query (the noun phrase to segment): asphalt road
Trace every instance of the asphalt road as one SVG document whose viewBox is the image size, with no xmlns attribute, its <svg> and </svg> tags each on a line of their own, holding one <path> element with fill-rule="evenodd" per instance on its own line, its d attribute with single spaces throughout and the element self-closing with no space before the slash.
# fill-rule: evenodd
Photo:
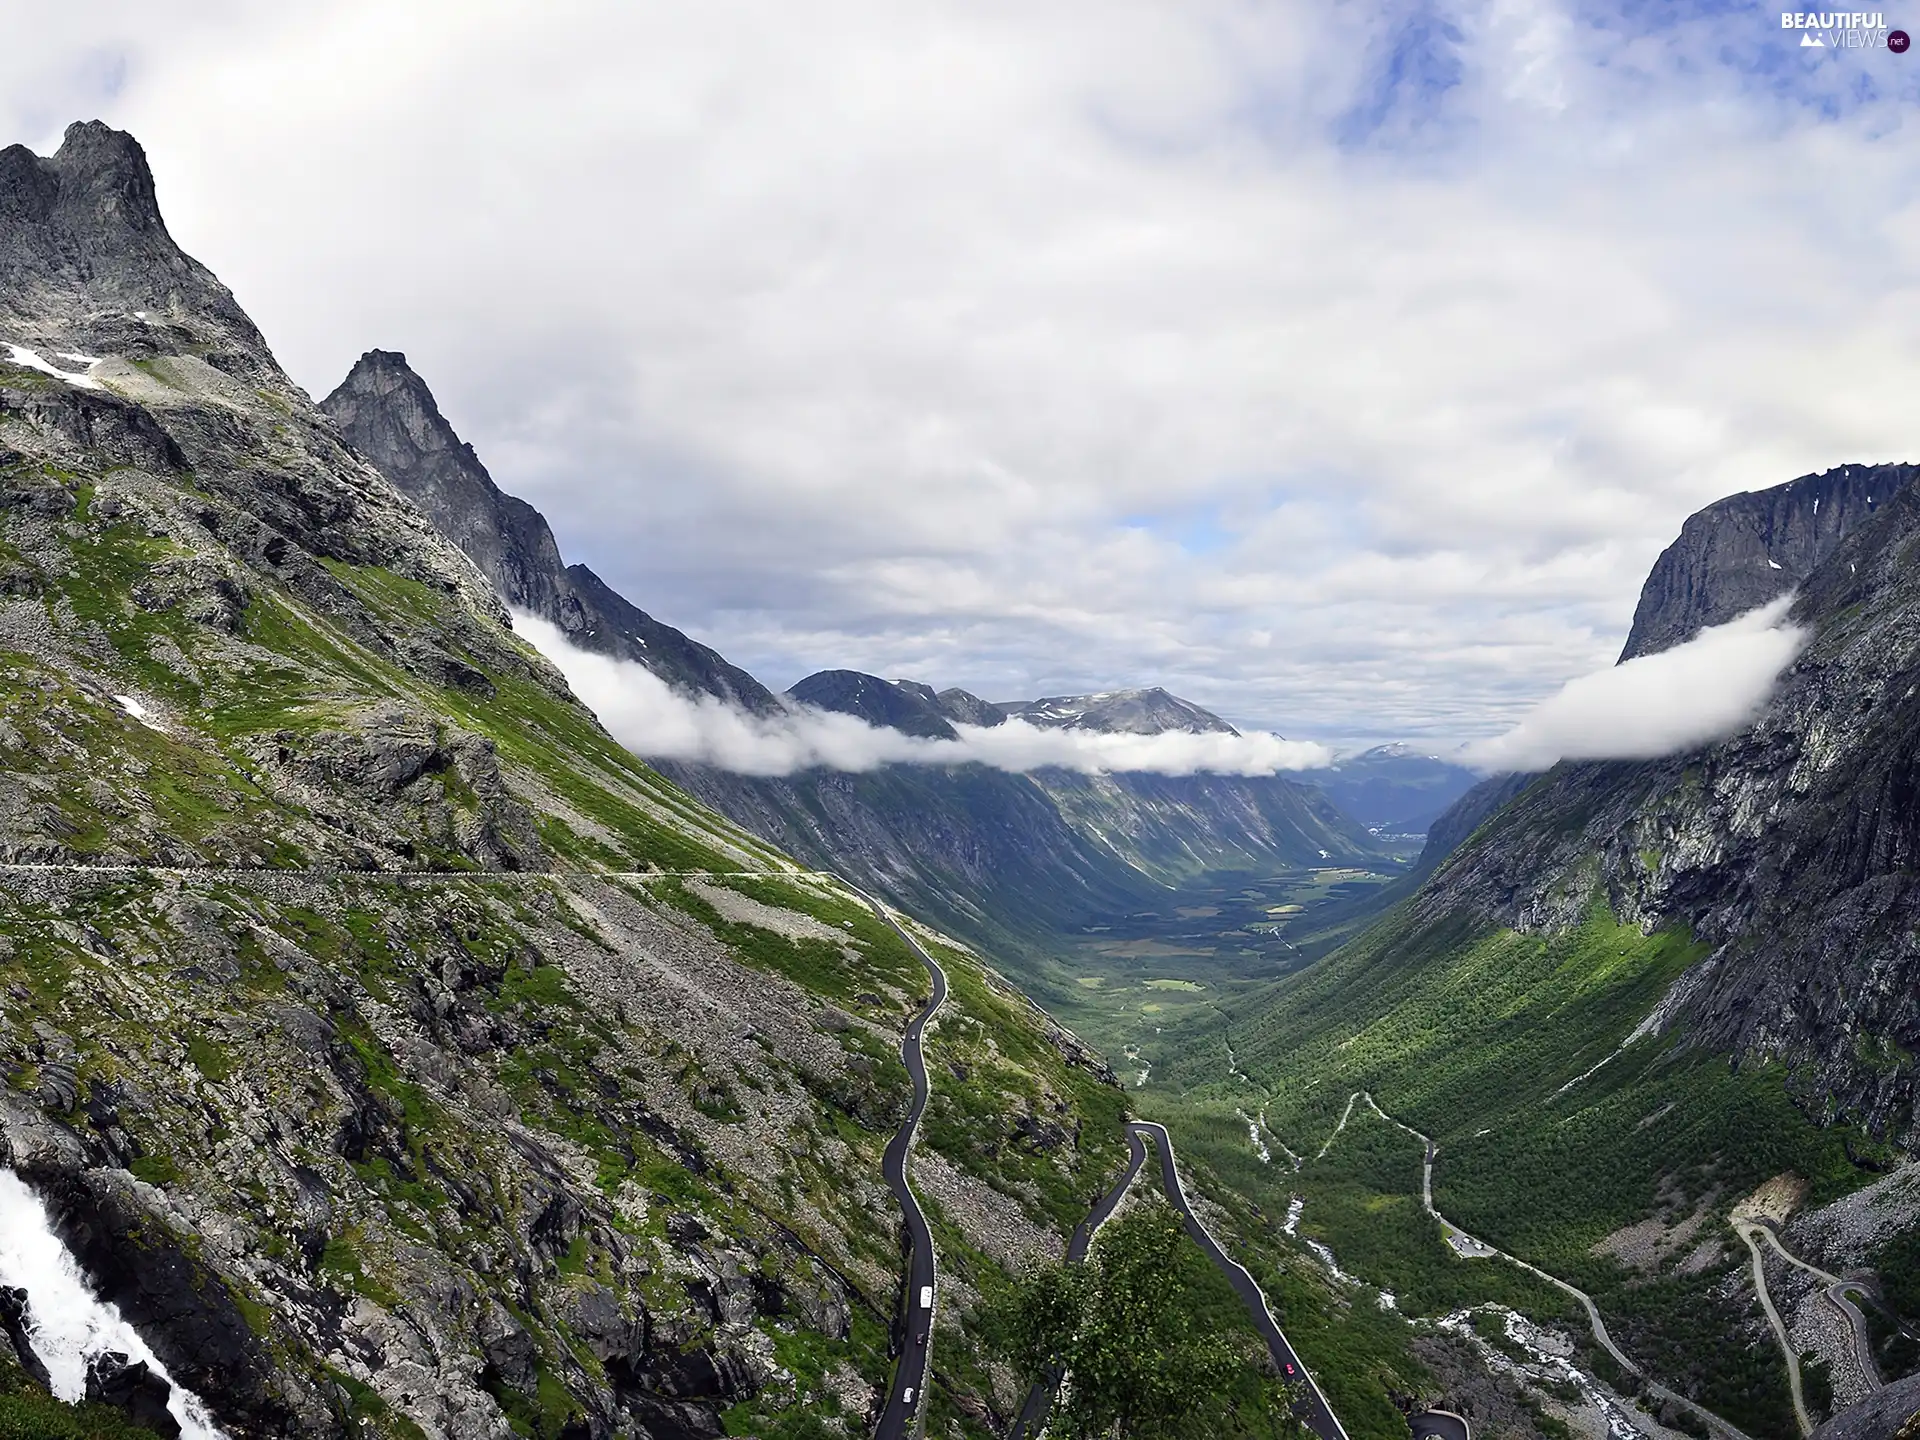
<svg viewBox="0 0 1920 1440">
<path fill-rule="evenodd" d="M 1449 1232 L 1475 1244 L 1475 1254 L 1498 1257 L 1530 1273 L 1574 1298 L 1583 1308 L 1596 1341 L 1626 1371 L 1643 1379 L 1648 1394 L 1686 1409 L 1707 1425 L 1717 1440 L 1750 1440 L 1745 1434 L 1715 1414 L 1653 1380 L 1621 1350 L 1613 1340 L 1595 1303 L 1587 1293 L 1523 1260 L 1466 1233 L 1443 1216 L 1433 1204 L 1432 1189 L 1433 1166 L 1440 1149 L 1431 1138 L 1385 1112 L 1368 1092 L 1354 1092 L 1333 1135 L 1337 1136 L 1357 1100 L 1362 1099 L 1383 1120 L 1424 1144 L 1422 1207 Z"/>
<path fill-rule="evenodd" d="M 1130 1152 L 1129 1163 L 1113 1187 L 1099 1199 L 1087 1217 L 1077 1225 L 1069 1241 L 1066 1257 L 1068 1263 L 1077 1264 L 1084 1260 L 1094 1235 L 1117 1207 L 1146 1162 L 1146 1148 L 1141 1136 L 1130 1129 L 1126 1136 Z M 1007 1440 L 1028 1440 L 1039 1434 L 1064 1374 L 1057 1368 L 1048 1378 L 1033 1385 Z"/>
<path fill-rule="evenodd" d="M 1791 1398 L 1800 1432 L 1804 1437 L 1812 1434 L 1814 1424 L 1805 1403 L 1799 1358 L 1786 1326 L 1771 1297 L 1765 1273 L 1762 1251 L 1753 1233 L 1763 1228 L 1753 1224 L 1736 1224 L 1734 1228 L 1750 1251 L 1753 1282 L 1760 1303 L 1784 1357 L 1790 1388 Z"/>
<path fill-rule="evenodd" d="M 898 924 L 888 910 L 868 895 L 860 896 L 903 939 L 925 965 L 932 980 L 932 994 L 927 1004 L 908 1025 L 899 1048 L 914 1089 L 908 1117 L 889 1143 L 883 1158 L 883 1176 L 902 1208 L 909 1247 L 903 1333 L 890 1391 L 874 1434 L 876 1440 L 905 1440 L 924 1401 L 925 1381 L 930 1369 L 930 1342 L 934 1311 L 921 1303 L 922 1292 L 935 1288 L 937 1263 L 930 1227 L 909 1183 L 909 1156 L 917 1129 L 928 1103 L 929 1083 L 923 1053 L 923 1032 L 947 997 L 947 980 L 943 970 L 911 934 Z"/>
<path fill-rule="evenodd" d="M 1308 1392 L 1295 1412 L 1323 1440 L 1349 1440 L 1319 1387 L 1279 1327 L 1258 1284 L 1244 1267 L 1231 1260 L 1192 1210 L 1178 1177 L 1172 1143 L 1163 1125 L 1142 1121 L 1129 1123 L 1129 1133 L 1153 1138 L 1159 1151 L 1162 1184 L 1169 1201 L 1181 1215 L 1189 1235 L 1220 1269 L 1242 1300 L 1269 1349 L 1278 1373 L 1287 1380 L 1304 1379 Z"/>
<path fill-rule="evenodd" d="M 1783 1261 L 1815 1277 L 1824 1285 L 1826 1297 L 1848 1320 L 1853 1332 L 1857 1361 L 1870 1388 L 1877 1391 L 1885 1386 L 1879 1373 L 1866 1317 L 1846 1292 L 1850 1289 L 1866 1290 L 1862 1282 L 1844 1280 L 1807 1262 L 1789 1251 L 1772 1225 L 1758 1225 L 1753 1228 L 1767 1241 Z"/>
</svg>

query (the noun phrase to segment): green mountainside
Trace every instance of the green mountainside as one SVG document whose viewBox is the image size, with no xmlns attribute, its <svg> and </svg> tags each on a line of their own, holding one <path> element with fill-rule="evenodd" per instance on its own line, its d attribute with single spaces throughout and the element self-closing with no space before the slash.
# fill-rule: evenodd
<svg viewBox="0 0 1920 1440">
<path fill-rule="evenodd" d="M 901 1211 L 881 1178 L 881 1154 L 909 1103 L 898 1039 L 930 983 L 915 953 L 855 895 L 720 818 L 614 744 L 550 666 L 515 636 L 485 581 L 283 375 L 229 294 L 167 238 L 138 145 L 94 123 L 73 127 L 55 158 L 0 150 L 0 423 L 0 1158 L 36 1190 L 85 1270 L 234 1437 L 864 1435 L 888 1384 L 902 1260 Z M 1122 1161 L 1118 1093 L 1081 1046 L 958 945 L 942 946 L 955 992 L 933 1033 L 972 1056 L 967 1084 L 940 1097 L 992 1123 L 929 1123 L 924 1154 L 950 1243 L 995 1265 L 1015 1263 L 1002 1233 L 1057 1253 L 1074 1218 L 1069 1199 L 1099 1189 Z M 965 1288 L 943 1296 L 932 1396 L 945 1435 L 993 1434 L 1019 1396 L 980 1354 Z"/>
<path fill-rule="evenodd" d="M 1581 1342 L 1584 1366 L 1680 1426 L 1689 1417 L 1602 1351 L 1567 1294 L 1505 1260 L 1461 1258 L 1422 1203 L 1423 1135 L 1433 1138 L 1432 1206 L 1445 1221 L 1592 1295 L 1616 1344 L 1649 1377 L 1757 1437 L 1797 1434 L 1786 1359 L 1761 1305 L 1735 1215 L 1766 1213 L 1801 1261 L 1860 1280 L 1877 1365 L 1887 1380 L 1920 1366 L 1913 1301 L 1920 1207 L 1907 1198 L 1920 1131 L 1914 1055 L 1920 1048 L 1920 890 L 1915 890 L 1920 658 L 1920 502 L 1905 467 L 1855 467 L 1838 474 L 1858 497 L 1854 524 L 1809 547 L 1793 616 L 1810 638 L 1755 725 L 1726 742 L 1664 761 L 1569 764 L 1492 790 L 1500 805 L 1415 893 L 1357 940 L 1230 1015 L 1194 1011 L 1143 1045 L 1162 1110 L 1229 1185 L 1262 1207 L 1245 1218 L 1245 1243 L 1280 1244 L 1274 1221 L 1297 1198 L 1298 1233 L 1324 1243 L 1357 1283 L 1394 1294 L 1399 1314 L 1433 1320 L 1495 1302 L 1559 1325 Z M 1812 1419 L 1868 1392 L 1846 1322 L 1802 1272 L 1770 1259 L 1772 1297 L 1786 1310 Z M 1440 1370 L 1434 1330 L 1416 1324 L 1400 1344 Z M 1690 524 L 1686 543 L 1710 546 L 1710 527 Z M 1251 1154 L 1250 1130 L 1276 1157 L 1263 1165 Z M 1655 581 L 1694 604 L 1664 566 Z M 1642 602 L 1642 629 L 1658 629 L 1657 608 Z M 1754 504 L 1718 507 L 1743 525 Z"/>
</svg>

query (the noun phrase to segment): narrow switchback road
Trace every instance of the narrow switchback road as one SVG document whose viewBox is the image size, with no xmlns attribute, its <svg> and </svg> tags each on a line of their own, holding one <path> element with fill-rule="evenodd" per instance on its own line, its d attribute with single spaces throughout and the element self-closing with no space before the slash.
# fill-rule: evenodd
<svg viewBox="0 0 1920 1440">
<path fill-rule="evenodd" d="M 1230 1259 L 1192 1209 L 1178 1175 L 1172 1142 L 1164 1127 L 1156 1122 L 1138 1121 L 1129 1123 L 1129 1133 L 1151 1137 L 1159 1150 L 1162 1185 L 1170 1203 L 1180 1213 L 1188 1233 L 1226 1277 L 1243 1302 L 1265 1341 L 1278 1372 L 1285 1380 L 1304 1380 L 1308 1393 L 1294 1412 L 1323 1440 L 1349 1440 L 1318 1385 L 1285 1336 L 1273 1314 L 1263 1290 L 1244 1267 Z"/>
<path fill-rule="evenodd" d="M 923 1053 L 924 1030 L 947 998 L 947 980 L 942 968 L 885 906 L 871 896 L 847 886 L 905 941 L 929 971 L 933 989 L 928 1003 L 908 1025 L 899 1050 L 912 1082 L 913 1098 L 907 1118 L 888 1145 L 883 1158 L 883 1176 L 902 1208 L 909 1249 L 901 1344 L 892 1384 L 874 1435 L 876 1440 L 905 1440 L 924 1401 L 925 1380 L 930 1371 L 931 1333 L 935 1313 L 931 1301 L 937 1281 L 937 1262 L 930 1227 L 909 1182 L 910 1151 L 931 1093 Z"/>
<path fill-rule="evenodd" d="M 1097 1201 L 1090 1213 L 1075 1229 L 1069 1241 L 1066 1254 L 1067 1264 L 1078 1264 L 1084 1260 L 1099 1229 L 1116 1209 L 1143 1167 L 1146 1157 L 1145 1146 L 1139 1134 L 1129 1127 L 1126 1135 L 1130 1152 L 1129 1163 L 1113 1187 Z M 1049 1376 L 1032 1387 L 1019 1415 L 1008 1433 L 1008 1440 L 1030 1440 L 1042 1432 L 1054 1396 L 1065 1373 L 1057 1367 Z"/>
<path fill-rule="evenodd" d="M 1587 1293 L 1533 1265 L 1474 1236 L 1447 1220 L 1433 1203 L 1433 1168 L 1440 1149 L 1431 1138 L 1385 1112 L 1368 1091 L 1355 1091 L 1349 1098 L 1345 1112 L 1320 1154 L 1324 1155 L 1346 1124 L 1356 1101 L 1364 1101 L 1377 1117 L 1423 1143 L 1422 1205 L 1425 1212 L 1440 1222 L 1456 1252 L 1467 1258 L 1501 1258 L 1550 1284 L 1577 1301 L 1583 1309 L 1596 1342 L 1626 1371 L 1642 1378 L 1650 1395 L 1682 1406 L 1698 1418 L 1718 1440 L 1751 1440 L 1744 1433 L 1704 1407 L 1653 1380 L 1619 1348 L 1609 1333 L 1595 1303 Z"/>
<path fill-rule="evenodd" d="M 1790 1252 L 1771 1225 L 1755 1225 L 1754 1229 L 1767 1241 L 1783 1261 L 1813 1276 L 1823 1283 L 1825 1296 L 1847 1319 L 1853 1334 L 1857 1360 L 1869 1389 L 1877 1391 L 1884 1387 L 1872 1346 L 1871 1334 L 1864 1314 L 1846 1292 L 1850 1289 L 1866 1289 L 1859 1281 L 1850 1282 L 1817 1267 Z"/>
<path fill-rule="evenodd" d="M 1806 1406 L 1799 1360 L 1785 1323 L 1773 1302 L 1765 1274 L 1763 1253 L 1753 1233 L 1761 1227 L 1749 1224 L 1736 1224 L 1734 1228 L 1749 1249 L 1751 1260 L 1751 1271 L 1758 1298 L 1784 1357 L 1795 1416 L 1802 1436 L 1811 1435 L 1814 1425 Z"/>
</svg>

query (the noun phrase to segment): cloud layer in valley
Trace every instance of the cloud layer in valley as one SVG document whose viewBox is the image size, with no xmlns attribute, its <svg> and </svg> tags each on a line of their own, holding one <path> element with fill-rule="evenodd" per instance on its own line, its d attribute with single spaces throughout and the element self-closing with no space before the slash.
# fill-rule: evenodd
<svg viewBox="0 0 1920 1440">
<path fill-rule="evenodd" d="M 1751 723 L 1771 698 L 1780 675 L 1805 643 L 1807 632 L 1784 621 L 1793 598 L 1790 594 L 1722 626 L 1708 628 L 1688 643 L 1579 676 L 1538 705 L 1505 734 L 1466 746 L 1463 761 L 1486 772 L 1545 770 L 1561 759 L 1644 759 L 1682 752 L 1734 735 Z"/>
<path fill-rule="evenodd" d="M 324 393 L 370 345 L 405 350 L 503 485 L 546 510 L 564 547 L 640 604 L 779 686 L 821 667 L 918 676 L 991 695 L 1071 693 L 1156 682 L 1249 725 L 1320 738 L 1466 738 L 1505 731 L 1534 701 L 1616 653 L 1646 568 L 1692 509 L 1840 462 L 1920 458 L 1920 144 L 1920 63 L 1882 51 L 1802 50 L 1772 12 L 1704 0 L 1386 0 L 1373 6 L 1193 0 L 1069 0 L 1047 5 L 891 0 L 492 3 L 455 0 L 108 0 L 44 8 L 0 48 L 0 123 L 45 153 L 71 118 L 99 115 L 144 140 L 174 234 L 234 288 L 300 383 Z"/>
<path fill-rule="evenodd" d="M 1127 735 L 1034 726 L 1016 718 L 994 727 L 955 725 L 959 740 L 910 736 L 851 716 L 797 704 L 778 717 L 753 715 L 712 697 L 691 697 L 677 692 L 641 665 L 574 648 L 555 625 L 522 612 L 515 615 L 515 627 L 561 670 L 573 690 L 621 743 L 643 757 L 695 762 L 750 775 L 785 775 L 810 767 L 864 772 L 889 763 L 940 765 L 978 763 L 1017 773 L 1053 766 L 1089 773 L 1143 771 L 1181 776 L 1201 772 L 1238 775 L 1269 775 L 1324 766 L 1334 758 L 1325 746 L 1264 733 Z"/>
</svg>

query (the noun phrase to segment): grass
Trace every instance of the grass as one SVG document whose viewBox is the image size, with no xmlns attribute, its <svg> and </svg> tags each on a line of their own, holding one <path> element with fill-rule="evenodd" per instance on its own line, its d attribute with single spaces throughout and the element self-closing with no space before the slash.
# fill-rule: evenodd
<svg viewBox="0 0 1920 1440">
<path fill-rule="evenodd" d="M 1419 928 L 1402 912 L 1320 967 L 1282 984 L 1251 1018 L 1228 1029 L 1223 1019 L 1183 1032 L 1184 1054 L 1166 1063 L 1173 1084 L 1190 1092 L 1171 1109 L 1203 1134 L 1212 1115 L 1214 1154 L 1230 1145 L 1225 1108 L 1264 1107 L 1271 1129 L 1303 1156 L 1317 1153 L 1353 1090 L 1369 1090 L 1390 1113 L 1439 1142 L 1434 1200 L 1448 1219 L 1594 1294 L 1619 1342 L 1653 1373 L 1759 1436 L 1789 1433 L 1783 1372 L 1766 1344 L 1727 1344 L 1739 1320 L 1712 1291 L 1738 1261 L 1731 1257 L 1699 1274 L 1635 1275 L 1592 1248 L 1613 1230 L 1652 1215 L 1708 1205 L 1711 1234 L 1733 1201 L 1770 1176 L 1791 1170 L 1811 1182 L 1813 1203 L 1842 1195 L 1868 1178 L 1848 1157 L 1865 1137 L 1814 1125 L 1793 1102 L 1784 1070 L 1733 1066 L 1677 1033 L 1622 1044 L 1702 948 L 1678 931 L 1645 935 L 1597 910 L 1579 929 L 1557 936 L 1521 935 L 1455 923 Z M 1298 1178 L 1239 1161 L 1234 1182 L 1268 1207 L 1294 1189 L 1308 1197 L 1301 1227 L 1331 1243 L 1344 1267 L 1397 1294 L 1414 1314 L 1492 1298 L 1547 1320 L 1565 1316 L 1565 1298 L 1509 1266 L 1454 1260 L 1418 1206 L 1419 1145 L 1359 1107 L 1325 1160 L 1310 1163 Z M 1228 1078 L 1223 1053 L 1229 1040 L 1248 1081 Z M 1238 1124 L 1237 1147 L 1249 1154 L 1244 1122 Z"/>
<path fill-rule="evenodd" d="M 909 1091 L 894 1038 L 929 983 L 913 951 L 858 901 L 803 878 L 715 880 L 830 928 L 832 938 L 795 938 L 727 919 L 695 888 L 669 878 L 619 882 L 666 932 L 704 926 L 735 961 L 777 979 L 797 1011 L 844 1010 L 845 1077 L 824 1077 L 764 1047 L 748 1065 L 690 1035 L 659 1035 L 566 964 L 604 944 L 556 883 L 305 881 L 297 905 L 244 882 L 183 883 L 165 897 L 101 887 L 52 904 L 1 896 L 13 1085 L 32 1090 L 44 1077 L 20 1025 L 54 1020 L 81 1045 L 79 1128 L 140 1075 L 172 1079 L 118 1114 L 143 1181 L 180 1186 L 251 1224 L 279 1274 L 241 1312 L 295 1369 L 322 1374 L 281 1315 L 284 1294 L 327 1290 L 387 1308 L 425 1304 L 422 1288 L 449 1275 L 520 1307 L 543 1360 L 532 1394 L 500 1396 L 518 1433 L 551 1437 L 581 1408 L 563 1289 L 614 1278 L 603 1226 L 627 1237 L 635 1263 L 620 1276 L 664 1326 L 699 1314 L 659 1248 L 676 1213 L 765 1258 L 811 1248 L 855 1276 L 898 1272 L 897 1217 L 871 1204 L 881 1153 Z M 223 574 L 231 559 L 212 545 L 156 538 L 139 494 L 49 473 L 43 481 L 72 495 L 71 518 L 53 524 L 67 552 L 20 581 L 98 663 L 85 683 L 27 653 L 0 655 L 0 744 L 49 843 L 73 855 L 244 867 L 387 862 L 457 870 L 479 859 L 426 813 L 483 820 L 492 776 L 444 759 L 394 799 L 369 797 L 301 758 L 348 742 L 373 706 L 400 705 L 459 758 L 476 752 L 456 731 L 490 741 L 504 782 L 559 866 L 727 872 L 788 861 L 675 790 L 542 680 L 521 643 L 468 612 L 462 598 L 391 570 L 327 559 L 323 570 L 232 568 L 238 613 L 206 626 L 168 596 L 188 565 Z M 956 1124 L 942 1138 L 948 1159 L 996 1182 L 1050 1223 L 1070 1224 L 1119 1157 L 1120 1095 L 1062 1058 L 1036 1016 L 956 954 L 954 1019 L 991 1058 L 966 1104 L 1009 1095 L 1048 1128 L 1026 1135 Z M 807 1435 L 836 1366 L 884 1381 L 888 1336 L 855 1285 L 851 1337 L 841 1341 L 762 1317 L 780 1363 L 798 1378 L 794 1404 L 750 1406 L 727 1419 L 735 1433 Z M 539 1219 L 505 1131 L 466 1119 L 476 1101 L 547 1146 L 586 1187 L 587 1218 L 552 1241 L 503 1253 L 498 1234 Z M 211 1160 L 251 1141 L 244 1108 L 257 1101 L 291 1122 L 281 1144 L 329 1188 L 326 1230 L 301 1228 L 275 1175 Z M 797 1095 L 791 1140 L 734 1169 L 719 1161 L 738 1127 Z M 418 1433 L 365 1383 L 331 1375 L 345 1417 L 392 1436 Z M 102 696 L 124 690 L 171 712 L 167 733 L 140 724 Z M 0 1440 L 40 1433 L 15 1422 L 24 1400 L 0 1394 Z M 23 510 L 0 518 L 0 560 L 28 567 L 7 537 Z"/>
</svg>

